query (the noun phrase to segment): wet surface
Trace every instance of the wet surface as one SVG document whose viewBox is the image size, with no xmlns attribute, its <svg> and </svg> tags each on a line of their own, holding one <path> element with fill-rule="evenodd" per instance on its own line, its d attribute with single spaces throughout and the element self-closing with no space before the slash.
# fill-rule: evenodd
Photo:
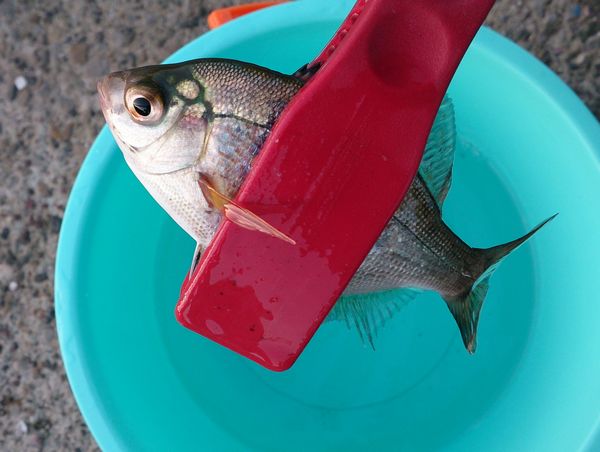
<svg viewBox="0 0 600 452">
<path fill-rule="evenodd" d="M 79 413 L 66 380 L 58 348 L 54 315 L 52 278 L 58 233 L 70 187 L 88 149 L 104 122 L 96 100 L 96 82 L 104 73 L 126 67 L 157 63 L 188 41 L 206 31 L 205 20 L 210 9 L 235 3 L 234 1 L 199 1 L 147 2 L 133 2 L 97 4 L 53 1 L 30 5 L 14 1 L 0 2 L 0 450 L 97 450 L 96 446 Z M 583 99 L 596 115 L 600 117 L 600 5 L 596 1 L 536 0 L 519 1 L 499 0 L 488 21 L 489 25 L 519 43 L 555 70 Z"/>
</svg>

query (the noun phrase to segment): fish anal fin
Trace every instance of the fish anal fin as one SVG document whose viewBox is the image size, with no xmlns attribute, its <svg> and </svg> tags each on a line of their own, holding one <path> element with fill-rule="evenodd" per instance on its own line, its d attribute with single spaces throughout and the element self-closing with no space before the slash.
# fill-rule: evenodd
<svg viewBox="0 0 600 452">
<path fill-rule="evenodd" d="M 344 295 L 337 301 L 326 320 L 327 321 L 343 321 L 349 329 L 355 329 L 359 335 L 362 342 L 367 343 L 375 350 L 375 345 L 374 343 L 379 331 L 394 315 L 405 307 L 419 292 L 419 290 L 413 289 L 400 289 L 402 290 L 387 291 L 364 294 L 356 294 Z"/>
</svg>

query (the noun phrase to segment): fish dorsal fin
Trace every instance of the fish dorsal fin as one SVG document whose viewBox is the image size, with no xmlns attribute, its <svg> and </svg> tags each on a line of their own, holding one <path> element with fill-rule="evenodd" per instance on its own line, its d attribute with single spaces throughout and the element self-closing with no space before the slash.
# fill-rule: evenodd
<svg viewBox="0 0 600 452">
<path fill-rule="evenodd" d="M 450 188 L 451 182 L 456 140 L 455 117 L 453 104 L 451 99 L 446 95 L 441 104 L 430 133 L 419 169 L 420 174 L 428 187 L 440 208 L 443 203 Z"/>
<path fill-rule="evenodd" d="M 368 343 L 375 350 L 374 341 L 380 328 L 413 299 L 420 291 L 416 289 L 403 289 L 399 290 L 394 290 L 391 295 L 389 291 L 364 294 L 343 295 L 336 303 L 327 318 L 327 321 L 343 321 L 349 329 L 355 329 L 363 342 Z"/>
<path fill-rule="evenodd" d="M 305 64 L 294 73 L 293 76 L 298 79 L 304 83 L 308 81 L 319 69 L 322 64 L 318 63 L 316 64 Z"/>
</svg>

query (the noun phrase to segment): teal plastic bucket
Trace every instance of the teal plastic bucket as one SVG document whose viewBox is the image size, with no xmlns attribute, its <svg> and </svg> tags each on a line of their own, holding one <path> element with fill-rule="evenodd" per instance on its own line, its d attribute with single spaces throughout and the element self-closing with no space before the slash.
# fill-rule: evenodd
<svg viewBox="0 0 600 452">
<path fill-rule="evenodd" d="M 448 310 L 437 294 L 425 294 L 406 306 L 380 333 L 375 352 L 363 345 L 356 334 L 339 323 L 324 324 L 293 368 L 286 373 L 273 373 L 181 327 L 172 315 L 180 283 L 189 266 L 194 244 L 153 201 L 129 171 L 107 128 L 103 129 L 86 158 L 72 192 L 62 226 L 56 268 L 56 312 L 61 348 L 69 380 L 81 411 L 100 446 L 106 450 L 215 450 L 346 450 L 530 450 L 557 451 L 600 448 L 597 431 L 600 412 L 600 312 L 597 293 L 600 210 L 600 126 L 574 94 L 551 71 L 515 45 L 488 29 L 482 29 L 462 62 L 449 91 L 456 108 L 458 140 L 454 182 L 444 210 L 445 221 L 472 246 L 490 246 L 518 236 L 556 211 L 559 217 L 503 263 L 495 275 L 481 316 L 478 354 L 467 356 Z M 249 61 L 289 73 L 315 57 L 345 15 L 351 4 L 304 1 L 286 4 L 244 17 L 192 41 L 167 61 L 219 56 Z"/>
</svg>

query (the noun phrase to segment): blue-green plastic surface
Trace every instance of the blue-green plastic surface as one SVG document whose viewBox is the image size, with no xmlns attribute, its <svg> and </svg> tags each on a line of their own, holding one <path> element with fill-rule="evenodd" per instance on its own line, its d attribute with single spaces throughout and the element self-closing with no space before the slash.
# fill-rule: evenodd
<svg viewBox="0 0 600 452">
<path fill-rule="evenodd" d="M 472 246 L 489 246 L 514 238 L 557 211 L 559 217 L 503 263 L 495 275 L 481 315 L 478 354 L 468 357 L 447 308 L 436 294 L 425 294 L 410 304 L 381 331 L 374 353 L 340 323 L 324 324 L 293 368 L 286 373 L 273 373 L 179 326 L 173 314 L 179 286 L 191 260 L 194 244 L 153 201 L 128 170 L 108 130 L 104 127 L 86 158 L 72 192 L 62 226 L 56 268 L 56 311 L 60 344 L 69 380 L 81 411 L 100 446 L 107 451 L 359 450 L 538 451 L 591 450 L 600 447 L 598 438 L 600 411 L 600 303 L 598 297 L 600 234 L 600 126 L 581 102 L 552 72 L 520 48 L 488 29 L 481 29 L 449 88 L 456 107 L 458 138 L 454 183 L 444 210 L 445 220 Z M 195 40 L 169 58 L 170 62 L 213 56 L 237 58 L 289 73 L 316 56 L 350 6 L 349 1 L 326 5 L 314 0 L 282 5 L 241 18 Z"/>
</svg>

